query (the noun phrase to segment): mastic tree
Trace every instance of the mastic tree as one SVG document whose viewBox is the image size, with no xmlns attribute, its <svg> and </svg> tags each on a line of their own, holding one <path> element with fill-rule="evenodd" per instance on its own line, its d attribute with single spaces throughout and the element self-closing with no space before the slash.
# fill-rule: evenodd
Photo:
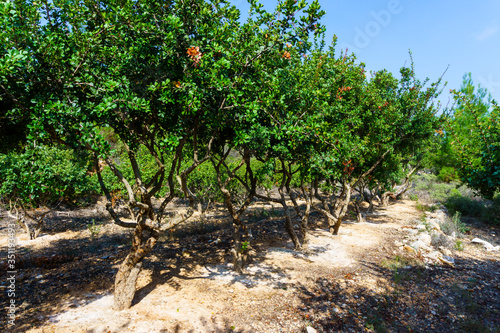
<svg viewBox="0 0 500 333">
<path fill-rule="evenodd" d="M 479 87 L 475 88 L 470 73 L 464 75 L 462 87 L 458 90 L 452 90 L 454 97 L 455 105 L 452 109 L 447 123 L 445 135 L 450 138 L 451 144 L 458 157 L 458 170 L 461 180 L 479 194 L 487 198 L 492 198 L 500 189 L 500 108 L 488 95 L 486 89 Z"/>
<path fill-rule="evenodd" d="M 401 79 L 397 79 L 386 71 L 375 72 L 370 80 L 365 80 L 362 66 L 356 69 L 352 71 L 352 78 L 340 87 L 335 87 L 337 101 L 331 101 L 326 104 L 323 120 L 315 123 L 320 126 L 325 148 L 315 157 L 319 174 L 318 180 L 324 179 L 334 186 L 333 195 L 325 196 L 317 195 L 322 203 L 321 212 L 326 215 L 331 232 L 337 233 L 350 201 L 352 189 L 364 182 L 378 169 L 378 176 L 381 177 L 380 168 L 382 162 L 389 158 L 393 159 L 397 156 L 414 156 L 416 147 L 425 148 L 425 141 L 432 136 L 439 122 L 435 115 L 438 109 L 432 100 L 439 94 L 439 81 L 426 86 L 427 81 L 421 82 L 416 79 L 413 68 L 401 68 Z M 383 169 L 386 175 L 395 171 Z M 355 85 L 356 79 L 362 81 Z"/>
</svg>

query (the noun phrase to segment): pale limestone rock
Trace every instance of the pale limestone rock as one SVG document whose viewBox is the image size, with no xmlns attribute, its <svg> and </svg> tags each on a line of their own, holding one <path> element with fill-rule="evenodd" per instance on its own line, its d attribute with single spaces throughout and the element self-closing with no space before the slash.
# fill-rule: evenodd
<svg viewBox="0 0 500 333">
<path fill-rule="evenodd" d="M 500 246 L 494 246 L 490 243 L 486 241 L 482 240 L 478 238 L 475 238 L 470 242 L 478 244 L 482 244 L 487 251 L 498 251 L 500 250 Z"/>
</svg>

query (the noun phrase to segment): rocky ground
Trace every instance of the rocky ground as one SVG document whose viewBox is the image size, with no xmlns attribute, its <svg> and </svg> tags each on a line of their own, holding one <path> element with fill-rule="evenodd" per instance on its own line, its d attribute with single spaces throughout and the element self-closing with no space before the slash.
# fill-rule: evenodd
<svg viewBox="0 0 500 333">
<path fill-rule="evenodd" d="M 132 309 L 116 313 L 111 309 L 114 276 L 129 247 L 128 231 L 112 225 L 96 210 L 84 210 L 55 214 L 50 218 L 43 235 L 33 242 L 18 234 L 16 301 L 19 306 L 15 326 L 7 328 L 4 313 L 0 325 L 0 330 L 18 332 L 299 332 L 312 332 L 500 332 L 500 255 L 497 247 L 500 230 L 474 222 L 464 235 L 449 233 L 449 219 L 443 211 L 427 213 L 418 210 L 413 201 L 400 201 L 367 217 L 365 222 L 345 221 L 338 236 L 328 235 L 320 215 L 312 215 L 311 243 L 306 253 L 295 253 L 283 230 L 283 221 L 279 210 L 256 205 L 247 218 L 255 240 L 251 243 L 256 253 L 245 275 L 238 275 L 232 271 L 230 261 L 231 235 L 227 228 L 228 220 L 222 211 L 214 210 L 202 220 L 192 222 L 161 242 L 147 258 L 138 282 L 138 289 Z M 5 261 L 1 272 L 2 304 L 6 304 Z M 6 251 L 7 238 L 4 232 L 0 241 L 2 253 Z M 475 237 L 491 245 L 473 241 Z"/>
</svg>

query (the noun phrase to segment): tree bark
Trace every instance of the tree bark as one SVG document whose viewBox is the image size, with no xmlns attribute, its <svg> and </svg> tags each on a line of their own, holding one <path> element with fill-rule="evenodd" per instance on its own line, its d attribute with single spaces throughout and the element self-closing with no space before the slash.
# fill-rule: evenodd
<svg viewBox="0 0 500 333">
<path fill-rule="evenodd" d="M 146 226 L 146 214 L 142 214 L 139 218 L 132 240 L 132 246 L 129 253 L 120 267 L 115 278 L 115 289 L 114 306 L 115 310 L 120 311 L 131 307 L 135 293 L 137 279 L 141 269 L 143 260 L 147 254 L 149 254 L 156 244 L 160 235 L 158 231 Z M 149 234 L 147 239 L 145 242 L 145 233 Z"/>
<path fill-rule="evenodd" d="M 393 192 L 389 191 L 382 194 L 382 199 L 381 197 L 382 205 L 382 206 L 387 207 L 389 204 L 390 198 L 394 199 L 395 200 L 397 199 L 406 192 L 409 188 L 411 177 L 418 168 L 420 164 L 420 161 L 417 165 L 408 172 L 403 183 L 396 192 Z"/>
<path fill-rule="evenodd" d="M 365 222 L 364 215 L 361 210 L 360 206 L 360 202 L 356 201 L 353 202 L 353 203 L 356 215 L 357 222 L 360 223 Z"/>
<path fill-rule="evenodd" d="M 121 266 L 115 277 L 114 305 L 114 309 L 118 311 L 124 310 L 130 308 L 135 294 L 136 289 L 136 285 L 137 279 L 142 267 L 142 258 L 140 262 L 133 265 L 129 264 L 130 260 L 129 256 L 135 256 L 135 252 L 134 254 L 129 254 Z"/>
</svg>

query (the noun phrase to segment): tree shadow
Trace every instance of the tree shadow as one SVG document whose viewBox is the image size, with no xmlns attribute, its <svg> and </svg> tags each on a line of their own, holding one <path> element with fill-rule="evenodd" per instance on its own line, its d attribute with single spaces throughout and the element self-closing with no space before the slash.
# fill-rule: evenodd
<svg viewBox="0 0 500 333">
<path fill-rule="evenodd" d="M 348 273 L 341 279 L 336 281 L 323 277 L 318 278 L 312 286 L 300 286 L 300 294 L 302 304 L 299 309 L 304 320 L 308 320 L 318 332 L 385 332 L 389 331 L 400 332 L 497 332 L 500 325 L 500 296 L 497 290 L 500 279 L 498 274 L 499 264 L 490 260 L 475 260 L 457 257 L 457 267 L 431 266 L 404 266 L 396 268 L 383 264 L 366 261 L 361 263 L 364 268 L 364 273 L 370 276 L 369 282 L 353 274 Z"/>
</svg>

